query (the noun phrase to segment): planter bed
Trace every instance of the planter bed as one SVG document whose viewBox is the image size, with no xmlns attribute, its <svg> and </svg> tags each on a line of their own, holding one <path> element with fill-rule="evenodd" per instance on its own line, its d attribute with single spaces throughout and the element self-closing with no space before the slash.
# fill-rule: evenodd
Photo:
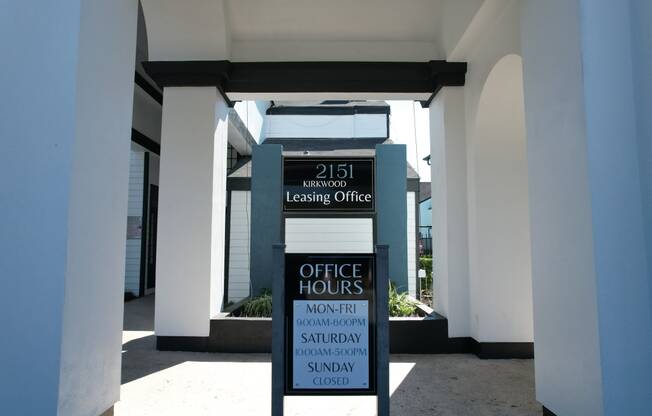
<svg viewBox="0 0 652 416">
<path fill-rule="evenodd" d="M 403 353 L 428 354 L 437 353 L 460 352 L 455 346 L 456 342 L 450 342 L 448 338 L 447 319 L 437 314 L 425 305 L 419 304 L 418 317 L 396 318 L 390 318 L 390 353 Z M 271 318 L 254 318 L 234 317 L 224 312 L 211 320 L 210 331 L 207 347 L 207 351 L 235 353 L 271 353 L 272 327 Z"/>
<path fill-rule="evenodd" d="M 418 304 L 417 316 L 401 318 L 390 318 L 389 326 L 390 338 L 390 352 L 397 354 L 427 354 L 472 353 L 483 359 L 530 359 L 534 357 L 533 343 L 513 342 L 478 342 L 470 337 L 448 338 L 448 323 L 446 318 L 436 313 L 423 304 Z M 187 351 L 237 353 L 271 353 L 272 323 L 271 318 L 256 318 L 232 316 L 228 313 L 222 313 L 210 320 L 210 335 L 206 337 L 157 336 L 157 349 L 169 351 Z"/>
</svg>

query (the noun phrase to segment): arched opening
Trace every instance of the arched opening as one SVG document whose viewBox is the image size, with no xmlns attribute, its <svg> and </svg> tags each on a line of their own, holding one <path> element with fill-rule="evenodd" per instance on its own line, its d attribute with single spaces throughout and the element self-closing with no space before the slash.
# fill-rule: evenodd
<svg viewBox="0 0 652 416">
<path fill-rule="evenodd" d="M 507 55 L 497 62 L 487 78 L 480 97 L 474 131 L 471 137 L 469 159 L 469 219 L 471 334 L 480 342 L 533 342 L 532 286 L 525 120 L 523 86 L 522 59 L 517 55 Z"/>
</svg>

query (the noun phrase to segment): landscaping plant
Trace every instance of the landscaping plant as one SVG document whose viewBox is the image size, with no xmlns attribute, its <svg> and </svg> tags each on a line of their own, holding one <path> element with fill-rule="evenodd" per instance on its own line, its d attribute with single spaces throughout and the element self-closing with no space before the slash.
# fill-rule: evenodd
<svg viewBox="0 0 652 416">
<path fill-rule="evenodd" d="M 395 285 L 390 282 L 389 295 L 389 315 L 393 317 L 407 317 L 416 316 L 417 304 L 414 300 L 410 299 L 407 292 L 398 293 Z M 272 297 L 270 291 L 265 291 L 259 296 L 255 297 L 243 304 L 240 314 L 241 317 L 272 317 Z"/>
<path fill-rule="evenodd" d="M 416 315 L 417 304 L 414 300 L 410 299 L 407 292 L 398 293 L 396 286 L 392 283 L 390 283 L 389 292 L 389 315 L 392 317 L 408 317 Z"/>
<path fill-rule="evenodd" d="M 270 291 L 264 290 L 262 294 L 246 302 L 242 307 L 241 316 L 246 317 L 272 317 L 272 296 Z"/>
</svg>

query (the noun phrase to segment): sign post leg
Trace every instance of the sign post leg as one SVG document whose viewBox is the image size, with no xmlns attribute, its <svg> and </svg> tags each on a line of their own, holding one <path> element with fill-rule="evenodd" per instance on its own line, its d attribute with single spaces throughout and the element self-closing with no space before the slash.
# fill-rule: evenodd
<svg viewBox="0 0 652 416">
<path fill-rule="evenodd" d="M 284 312 L 285 306 L 285 244 L 273 244 L 272 297 L 272 404 L 272 416 L 283 416 L 284 408 L 284 381 L 285 363 L 284 346 L 285 316 Z"/>
<path fill-rule="evenodd" d="M 377 416 L 389 416 L 390 412 L 389 377 L 389 315 L 388 308 L 389 274 L 388 253 L 389 249 L 388 245 L 376 245 L 376 268 L 377 272 L 376 287 L 376 326 L 377 340 L 376 344 L 377 354 L 376 384 L 377 392 Z"/>
</svg>

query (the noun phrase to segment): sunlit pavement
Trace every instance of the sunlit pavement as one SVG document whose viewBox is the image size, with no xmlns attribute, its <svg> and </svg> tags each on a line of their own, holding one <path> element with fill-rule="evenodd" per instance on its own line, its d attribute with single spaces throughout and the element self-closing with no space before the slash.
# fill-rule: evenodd
<svg viewBox="0 0 652 416">
<path fill-rule="evenodd" d="M 153 330 L 153 296 L 125 303 L 125 330 L 123 334 L 123 366 L 121 400 L 115 407 L 115 415 L 268 415 L 270 411 L 271 371 L 270 356 L 266 354 L 225 354 L 155 351 Z M 534 400 L 534 372 L 532 360 L 480 360 L 472 355 L 392 355 L 390 367 L 391 415 L 502 416 L 541 415 L 541 406 Z M 309 396 L 305 397 L 285 397 L 286 415 L 351 415 L 370 416 L 375 414 L 375 397 L 339 397 Z"/>
</svg>

